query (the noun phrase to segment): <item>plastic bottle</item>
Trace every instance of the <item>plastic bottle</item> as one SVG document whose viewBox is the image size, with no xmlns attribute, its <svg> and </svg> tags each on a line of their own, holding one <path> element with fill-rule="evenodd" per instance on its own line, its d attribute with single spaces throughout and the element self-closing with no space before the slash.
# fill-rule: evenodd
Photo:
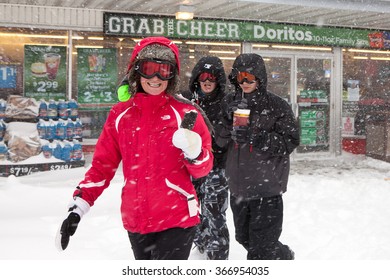
<svg viewBox="0 0 390 280">
<path fill-rule="evenodd" d="M 39 109 L 39 118 L 42 119 L 47 120 L 48 118 L 48 107 L 46 101 L 42 99 L 40 102 Z"/>
<path fill-rule="evenodd" d="M 49 120 L 49 122 L 46 128 L 46 139 L 50 141 L 53 141 L 56 137 L 57 129 L 57 125 L 55 121 L 51 120 Z"/>
<path fill-rule="evenodd" d="M 4 142 L 1 141 L 0 144 L 0 161 L 3 161 L 7 159 L 8 153 L 8 149 Z"/>
<path fill-rule="evenodd" d="M 53 150 L 53 156 L 58 159 L 62 159 L 62 147 L 58 141 L 56 140 L 54 140 L 51 144 L 51 146 Z"/>
<path fill-rule="evenodd" d="M 74 134 L 73 139 L 75 139 L 81 142 L 82 142 L 83 134 L 82 122 L 81 121 L 78 117 L 74 125 Z"/>
<path fill-rule="evenodd" d="M 48 108 L 48 112 L 47 114 L 49 119 L 57 119 L 58 117 L 58 108 L 56 102 L 54 100 L 50 100 L 49 103 Z"/>
<path fill-rule="evenodd" d="M 73 161 L 77 161 L 82 160 L 83 156 L 82 147 L 81 143 L 77 140 L 73 140 L 73 150 L 72 159 Z"/>
<path fill-rule="evenodd" d="M 42 147 L 41 149 L 43 154 L 44 158 L 47 158 L 48 159 L 52 157 L 53 153 L 53 151 L 49 144 L 51 143 L 45 143 Z"/>
<path fill-rule="evenodd" d="M 64 120 L 60 119 L 59 119 L 57 123 L 56 130 L 56 139 L 61 140 L 65 140 L 66 138 L 66 122 Z"/>
<path fill-rule="evenodd" d="M 68 117 L 72 119 L 72 120 L 76 120 L 78 117 L 78 104 L 74 99 L 70 99 L 68 103 L 68 113 L 69 111 Z"/>
<path fill-rule="evenodd" d="M 6 103 L 6 101 L 2 99 L 0 99 L 0 119 L 5 119 Z"/>
<path fill-rule="evenodd" d="M 6 125 L 2 119 L 0 119 L 0 141 L 3 141 L 6 129 Z"/>
<path fill-rule="evenodd" d="M 61 99 L 60 101 L 59 99 L 58 108 L 58 116 L 61 120 L 62 119 L 66 120 L 68 117 L 68 104 L 64 101 L 66 100 Z"/>
<path fill-rule="evenodd" d="M 73 140 L 74 134 L 75 125 L 71 119 L 69 118 L 68 118 L 66 126 L 66 139 L 70 141 Z"/>
<path fill-rule="evenodd" d="M 63 143 L 61 154 L 61 159 L 65 161 L 70 161 L 72 157 L 72 147 L 70 143 L 70 142 L 65 140 Z"/>
<path fill-rule="evenodd" d="M 40 139 L 47 139 L 47 127 L 45 121 L 42 119 L 40 119 L 37 125 L 37 128 Z"/>
</svg>

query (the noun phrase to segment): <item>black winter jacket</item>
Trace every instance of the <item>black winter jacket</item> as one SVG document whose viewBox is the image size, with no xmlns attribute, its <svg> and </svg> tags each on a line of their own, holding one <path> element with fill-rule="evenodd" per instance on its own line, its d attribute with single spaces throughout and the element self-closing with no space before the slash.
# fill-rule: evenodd
<svg viewBox="0 0 390 280">
<path fill-rule="evenodd" d="M 221 102 L 225 94 L 226 76 L 222 62 L 218 57 L 202 57 L 192 70 L 192 75 L 189 82 L 189 91 L 184 92 L 183 96 L 199 105 L 203 110 L 214 128 L 215 128 L 221 118 Z M 206 95 L 201 92 L 200 85 L 198 81 L 198 76 L 204 72 L 212 73 L 217 79 L 217 88 L 210 94 Z M 212 148 L 214 156 L 214 164 L 213 168 L 225 168 L 227 147 L 218 147 L 213 136 Z"/>
<path fill-rule="evenodd" d="M 265 66 L 262 57 L 256 54 L 241 54 L 235 61 L 229 79 L 236 89 L 235 93 L 227 95 L 222 102 L 223 110 L 223 116 L 215 131 L 217 144 L 228 148 L 228 156 L 226 166 L 226 174 L 230 191 L 233 196 L 247 200 L 278 195 L 286 192 L 290 166 L 289 156 L 299 144 L 299 132 L 297 123 L 290 105 L 283 99 L 278 96 L 267 91 L 267 78 Z M 231 139 L 232 121 L 231 103 L 243 99 L 243 94 L 236 80 L 237 73 L 243 71 L 254 74 L 261 84 L 255 92 L 244 95 L 247 104 L 247 108 L 251 110 L 247 143 L 237 144 Z"/>
</svg>

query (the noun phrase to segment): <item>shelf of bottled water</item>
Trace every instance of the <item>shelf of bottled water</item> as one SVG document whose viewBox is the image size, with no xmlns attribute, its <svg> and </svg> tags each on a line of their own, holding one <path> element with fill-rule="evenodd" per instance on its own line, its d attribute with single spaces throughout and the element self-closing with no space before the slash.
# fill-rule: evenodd
<svg viewBox="0 0 390 280">
<path fill-rule="evenodd" d="M 49 158 L 54 157 L 66 161 L 75 161 L 83 159 L 82 146 L 80 143 L 82 140 L 82 123 L 78 115 L 78 103 L 72 99 L 68 101 L 63 100 L 55 101 L 50 99 L 48 103 L 44 100 L 40 100 L 39 113 L 37 127 L 38 133 L 41 139 L 42 144 L 42 151 L 45 158 Z"/>
</svg>

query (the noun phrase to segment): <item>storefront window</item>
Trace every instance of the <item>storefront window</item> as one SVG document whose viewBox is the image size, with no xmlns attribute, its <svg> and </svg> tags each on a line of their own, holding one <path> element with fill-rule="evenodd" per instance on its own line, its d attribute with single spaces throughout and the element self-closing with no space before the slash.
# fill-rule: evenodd
<svg viewBox="0 0 390 280">
<path fill-rule="evenodd" d="M 300 130 L 300 145 L 296 151 L 297 153 L 320 152 L 329 152 L 330 148 L 330 131 L 331 127 L 330 108 L 331 92 L 332 70 L 332 58 L 333 60 L 332 48 L 327 47 L 305 46 L 297 46 L 273 44 L 253 44 L 253 51 L 263 56 L 266 65 L 269 91 L 280 96 L 291 104 L 299 122 Z"/>
<path fill-rule="evenodd" d="M 344 63 L 343 84 L 342 136 L 343 136 L 343 149 L 355 153 L 372 153 L 385 156 L 386 152 L 385 150 L 387 134 L 385 130 L 388 117 L 390 100 L 390 51 L 383 51 L 356 49 L 346 49 L 343 54 Z"/>
<path fill-rule="evenodd" d="M 0 28 L 0 98 L 6 100 L 9 95 L 25 95 L 25 92 L 29 92 L 32 98 L 36 92 L 50 91 L 49 87 L 53 88 L 53 80 L 47 79 L 45 68 L 44 53 L 51 53 L 51 46 L 63 47 L 66 55 L 66 47 L 68 43 L 68 36 L 66 31 L 45 30 L 20 28 Z M 67 90 L 65 82 L 64 87 L 60 89 L 65 94 Z M 33 78 L 40 78 L 40 83 L 34 83 Z M 66 57 L 63 58 L 64 68 L 66 72 Z M 25 67 L 29 69 L 28 74 L 31 74 L 32 78 L 26 74 Z M 25 56 L 29 59 L 25 65 Z M 53 76 L 48 77 L 53 79 Z M 26 86 L 26 81 L 29 84 Z M 55 51 L 63 49 L 60 48 Z"/>
</svg>

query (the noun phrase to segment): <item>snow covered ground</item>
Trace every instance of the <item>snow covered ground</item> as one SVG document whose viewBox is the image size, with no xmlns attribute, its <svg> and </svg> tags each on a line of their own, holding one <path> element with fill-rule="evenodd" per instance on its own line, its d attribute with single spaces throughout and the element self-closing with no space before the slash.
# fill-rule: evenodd
<svg viewBox="0 0 390 280">
<path fill-rule="evenodd" d="M 354 260 L 390 260 L 390 163 L 385 162 L 362 156 L 345 153 L 339 158 L 317 161 L 293 160 L 288 190 L 284 196 L 285 212 L 285 221 L 281 241 L 287 244 L 295 251 L 296 260 Z M 126 231 L 122 227 L 119 208 L 122 177 L 119 171 L 114 178 L 111 185 L 98 200 L 81 222 L 66 251 L 58 252 L 53 243 L 59 226 L 67 213 L 67 206 L 74 189 L 88 168 L 88 163 L 87 167 L 58 171 L 51 171 L 19 177 L 0 178 L 0 265 L 9 260 L 132 260 L 133 257 Z M 234 239 L 234 230 L 231 214 L 229 210 L 228 219 L 231 237 L 230 260 L 245 260 L 246 252 Z M 200 260 L 204 257 L 193 249 L 190 260 Z"/>
</svg>

